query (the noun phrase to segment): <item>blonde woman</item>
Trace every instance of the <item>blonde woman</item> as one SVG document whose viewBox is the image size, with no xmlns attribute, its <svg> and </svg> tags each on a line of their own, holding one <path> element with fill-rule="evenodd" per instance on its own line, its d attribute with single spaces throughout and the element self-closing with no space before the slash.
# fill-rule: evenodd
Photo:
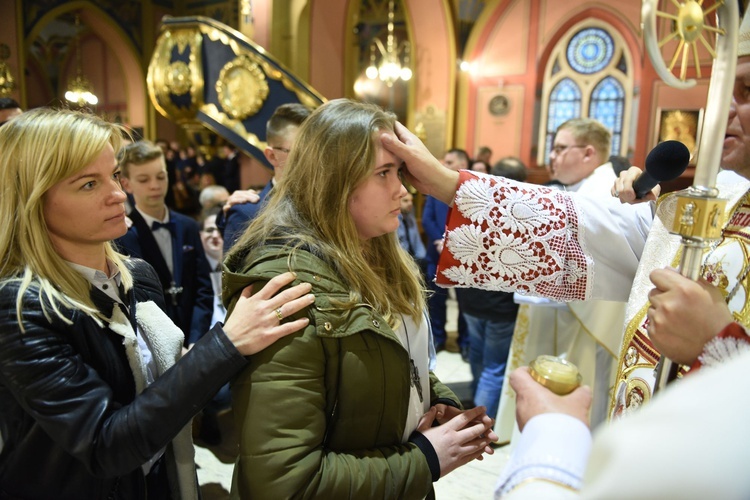
<svg viewBox="0 0 750 500">
<path fill-rule="evenodd" d="M 115 154 L 120 145 L 123 130 L 96 117 L 70 111 L 36 109 L 23 114 L 0 128 L 0 294 L 0 498 L 198 499 L 190 420 L 211 398 L 216 391 L 246 365 L 245 355 L 254 354 L 273 341 L 306 325 L 306 319 L 281 325 L 273 311 L 281 307 L 292 312 L 310 304 L 309 285 L 299 285 L 272 297 L 294 278 L 291 274 L 279 276 L 250 299 L 250 290 L 243 291 L 233 318 L 214 327 L 181 359 L 182 334 L 163 312 L 164 298 L 156 273 L 145 262 L 117 255 L 109 241 L 126 233 L 124 201 Z"/>
<path fill-rule="evenodd" d="M 233 404 L 242 427 L 232 494 L 244 498 L 380 498 L 424 498 L 431 494 L 433 481 L 485 452 L 490 453 L 491 423 L 481 407 L 463 413 L 455 396 L 429 370 L 429 326 L 425 316 L 424 288 L 417 265 L 400 247 L 396 234 L 401 197 L 407 194 L 399 175 L 400 160 L 380 147 L 379 133 L 393 133 L 395 117 L 377 107 L 346 100 L 333 100 L 318 108 L 302 125 L 291 152 L 283 178 L 275 193 L 227 256 L 224 288 L 231 305 L 245 285 L 266 281 L 291 270 L 300 280 L 312 283 L 317 303 L 299 315 L 278 311 L 281 317 L 309 317 L 310 323 L 302 332 L 286 337 L 253 358 L 233 386 Z"/>
</svg>

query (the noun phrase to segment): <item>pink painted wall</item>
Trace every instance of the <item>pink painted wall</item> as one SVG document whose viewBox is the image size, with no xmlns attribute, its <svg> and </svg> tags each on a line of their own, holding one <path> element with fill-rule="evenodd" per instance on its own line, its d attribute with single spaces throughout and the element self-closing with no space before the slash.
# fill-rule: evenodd
<svg viewBox="0 0 750 500">
<path fill-rule="evenodd" d="M 528 116 L 534 109 L 528 109 L 528 102 L 534 103 L 533 91 L 536 65 L 536 61 L 529 56 L 537 50 L 528 28 L 524 28 L 532 16 L 535 2 L 512 2 L 505 9 L 497 8 L 488 15 L 485 29 L 474 50 L 467 51 L 467 58 L 474 66 L 470 73 L 462 75 L 462 85 L 459 91 L 462 96 L 457 119 L 460 123 L 457 133 L 457 143 L 473 155 L 480 146 L 489 146 L 493 151 L 493 161 L 506 156 L 520 156 L 527 165 L 529 161 L 521 153 L 529 141 L 525 125 Z M 501 94 L 508 98 L 510 105 L 508 113 L 502 116 L 494 116 L 488 110 L 490 99 Z M 522 30 L 527 36 L 518 36 Z"/>
<path fill-rule="evenodd" d="M 118 88 L 116 82 L 114 87 L 106 89 L 112 91 L 113 102 L 125 102 L 127 106 L 128 125 L 136 127 L 144 127 L 146 123 L 146 108 L 148 98 L 146 88 L 146 75 L 139 56 L 126 37 L 116 26 L 115 22 L 102 13 L 88 9 L 84 9 L 81 14 L 82 22 L 86 23 L 94 34 L 98 36 L 105 44 L 108 52 L 120 68 L 119 75 L 115 76 L 121 80 L 122 86 Z M 84 69 L 89 65 L 96 66 L 101 62 L 83 60 Z M 104 74 L 103 79 L 107 82 L 111 77 Z M 114 71 L 115 65 L 108 67 Z M 120 92 L 124 95 L 116 95 Z"/>
<path fill-rule="evenodd" d="M 271 0 L 253 0 L 252 5 L 253 9 L 254 29 L 253 41 L 258 44 L 267 49 L 270 47 L 270 27 L 272 23 L 271 20 Z"/>
<path fill-rule="evenodd" d="M 642 46 L 642 37 L 640 33 L 641 11 L 641 1 L 599 0 L 595 2 L 561 2 L 557 0 L 540 0 L 540 14 L 538 19 L 540 30 L 538 40 L 541 46 L 545 46 L 558 36 L 558 32 L 569 19 L 574 18 L 591 9 L 608 12 L 618 17 L 620 21 L 626 24 L 628 30 L 639 33 L 638 38 Z"/>
<path fill-rule="evenodd" d="M 311 0 L 310 61 L 310 85 L 326 98 L 331 99 L 345 96 L 344 83 L 344 49 L 346 26 L 346 14 L 348 10 L 348 0 Z"/>
<path fill-rule="evenodd" d="M 675 99 L 686 108 L 699 108 L 705 105 L 705 84 L 688 93 L 661 87 L 643 48 L 642 34 L 640 30 L 640 2 L 624 2 L 620 0 L 602 0 L 595 2 L 560 2 L 556 0 L 501 0 L 488 5 L 489 10 L 480 16 L 467 45 L 468 59 L 476 62 L 476 69 L 471 75 L 461 75 L 458 99 L 456 142 L 473 154 L 478 146 L 488 145 L 496 151 L 494 159 L 499 159 L 498 152 L 520 156 L 527 165 L 534 166 L 541 89 L 544 69 L 551 50 L 560 37 L 573 25 L 587 18 L 596 17 L 612 25 L 623 37 L 632 57 L 634 81 L 637 97 L 633 114 L 635 137 L 634 163 L 642 165 L 652 141 L 652 130 L 657 108 L 670 106 Z M 490 115 L 487 105 L 492 96 L 500 93 L 511 95 L 513 107 L 507 116 L 499 118 Z M 704 67 L 704 80 L 711 71 Z"/>
<path fill-rule="evenodd" d="M 406 5 L 412 30 L 413 41 L 416 46 L 416 63 L 414 107 L 418 111 L 423 111 L 429 106 L 434 106 L 440 110 L 448 112 L 451 101 L 451 94 L 453 90 L 451 79 L 455 74 L 454 70 L 455 58 L 451 50 L 451 45 L 453 41 L 449 36 L 449 23 L 453 22 L 447 17 L 446 9 L 438 2 L 431 0 L 406 0 Z"/>
<path fill-rule="evenodd" d="M 476 51 L 471 60 L 476 62 L 477 66 L 475 74 L 477 79 L 492 79 L 500 75 L 524 74 L 529 70 L 527 56 L 530 44 L 528 37 L 518 36 L 520 27 L 524 27 L 530 18 L 531 2 L 516 2 L 504 10 L 496 10 L 496 15 L 492 17 L 493 28 L 488 33 L 480 51 Z"/>
<path fill-rule="evenodd" d="M 257 188 L 262 189 L 270 180 L 273 176 L 273 172 L 256 159 L 250 156 L 244 154 L 240 154 L 239 159 L 241 180 L 240 184 L 242 188 Z"/>
</svg>

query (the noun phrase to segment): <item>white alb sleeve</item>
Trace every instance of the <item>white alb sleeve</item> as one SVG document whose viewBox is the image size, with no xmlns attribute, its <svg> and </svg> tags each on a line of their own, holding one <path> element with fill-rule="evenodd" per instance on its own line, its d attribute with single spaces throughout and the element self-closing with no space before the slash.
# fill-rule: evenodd
<svg viewBox="0 0 750 500">
<path fill-rule="evenodd" d="M 583 476 L 591 449 L 591 434 L 587 426 L 579 420 L 568 415 L 556 413 L 536 415 L 528 421 L 512 454 L 510 460 L 498 480 L 494 498 L 500 498 L 522 483 L 534 479 L 557 483 L 576 490 L 581 488 Z"/>
</svg>

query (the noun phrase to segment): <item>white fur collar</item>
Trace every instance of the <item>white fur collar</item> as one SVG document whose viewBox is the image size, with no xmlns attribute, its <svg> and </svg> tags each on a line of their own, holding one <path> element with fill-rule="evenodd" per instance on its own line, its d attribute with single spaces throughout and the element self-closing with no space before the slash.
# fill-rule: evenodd
<svg viewBox="0 0 750 500">
<path fill-rule="evenodd" d="M 136 319 L 138 327 L 151 349 L 157 370 L 157 376 L 162 374 L 179 359 L 184 339 L 183 333 L 159 307 L 152 301 L 136 303 Z M 145 388 L 146 374 L 136 336 L 132 328 L 129 318 L 123 311 L 120 304 L 116 304 L 108 325 L 112 331 L 123 337 L 128 360 L 136 380 L 137 392 L 139 393 Z"/>
<path fill-rule="evenodd" d="M 158 377 L 178 361 L 181 355 L 184 338 L 183 333 L 161 309 L 152 301 L 136 303 L 136 319 L 139 330 L 149 344 L 155 363 Z M 171 443 L 171 451 L 167 451 L 169 457 L 174 463 L 179 479 L 180 499 L 197 499 L 198 495 L 195 480 L 194 450 L 192 440 L 192 420 L 181 430 Z M 139 344 L 128 317 L 123 311 L 120 304 L 116 304 L 108 325 L 111 330 L 122 337 L 128 361 L 136 383 L 136 391 L 139 395 L 146 388 L 146 367 L 142 361 Z"/>
</svg>

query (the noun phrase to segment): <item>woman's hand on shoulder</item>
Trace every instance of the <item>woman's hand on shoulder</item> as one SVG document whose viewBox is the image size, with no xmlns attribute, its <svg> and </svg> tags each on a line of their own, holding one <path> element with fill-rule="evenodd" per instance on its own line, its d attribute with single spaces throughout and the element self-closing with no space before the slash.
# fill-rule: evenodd
<svg viewBox="0 0 750 500">
<path fill-rule="evenodd" d="M 296 277 L 294 273 L 288 272 L 273 278 L 260 290 L 253 294 L 253 284 L 244 289 L 224 327 L 224 332 L 240 353 L 246 356 L 254 354 L 264 349 L 280 338 L 303 329 L 310 322 L 307 317 L 283 323 L 283 319 L 296 313 L 314 303 L 315 296 L 309 293 L 312 286 L 308 283 L 303 283 L 279 292 L 284 287 L 292 283 Z"/>
<path fill-rule="evenodd" d="M 255 204 L 259 202 L 260 198 L 258 194 L 255 190 L 249 189 L 247 190 L 236 190 L 230 195 L 225 203 L 222 208 L 223 212 L 226 214 L 232 206 L 240 204 L 249 203 Z"/>
</svg>

